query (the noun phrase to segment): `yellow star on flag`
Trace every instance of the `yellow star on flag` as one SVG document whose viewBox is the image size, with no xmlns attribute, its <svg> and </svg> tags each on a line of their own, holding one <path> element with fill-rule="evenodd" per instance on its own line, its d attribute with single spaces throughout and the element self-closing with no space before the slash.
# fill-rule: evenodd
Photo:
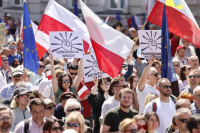
<svg viewBox="0 0 200 133">
<path fill-rule="evenodd" d="M 29 26 L 31 29 L 31 24 Z"/>
<path fill-rule="evenodd" d="M 34 53 L 34 50 L 32 50 L 32 53 Z"/>
<path fill-rule="evenodd" d="M 37 47 L 36 50 L 37 52 Z"/>
<path fill-rule="evenodd" d="M 22 47 L 24 47 L 24 44 L 22 44 Z"/>
<path fill-rule="evenodd" d="M 27 47 L 26 51 L 28 52 L 29 50 Z"/>
<path fill-rule="evenodd" d="M 24 26 L 24 29 L 26 29 L 26 26 Z"/>
<path fill-rule="evenodd" d="M 164 48 L 167 48 L 167 44 L 166 47 Z"/>
</svg>

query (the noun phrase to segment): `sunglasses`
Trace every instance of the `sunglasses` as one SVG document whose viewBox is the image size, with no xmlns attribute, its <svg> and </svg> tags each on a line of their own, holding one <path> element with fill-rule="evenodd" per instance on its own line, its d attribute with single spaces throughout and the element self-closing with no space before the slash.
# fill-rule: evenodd
<svg viewBox="0 0 200 133">
<path fill-rule="evenodd" d="M 189 75 L 189 78 L 199 78 L 199 76 L 195 75 Z"/>
<path fill-rule="evenodd" d="M 187 119 L 177 119 L 183 123 L 186 123 L 187 121 Z"/>
<path fill-rule="evenodd" d="M 27 98 L 25 97 L 30 98 L 30 95 L 28 94 L 22 94 L 24 95 L 19 95 L 19 97 L 20 97 Z"/>
<path fill-rule="evenodd" d="M 77 73 L 74 73 L 70 72 L 70 75 L 77 75 Z"/>
<path fill-rule="evenodd" d="M 23 76 L 21 75 L 15 75 L 12 77 L 17 78 L 18 77 L 19 78 Z"/>
<path fill-rule="evenodd" d="M 165 89 L 169 89 L 167 88 L 172 89 L 172 86 L 164 85 L 163 88 Z"/>
<path fill-rule="evenodd" d="M 44 68 L 44 66 L 39 66 L 40 68 Z"/>
<path fill-rule="evenodd" d="M 154 74 L 149 74 L 148 76 L 154 75 L 156 78 L 159 74 L 160 73 L 156 73 Z"/>
<path fill-rule="evenodd" d="M 132 129 L 130 130 L 124 131 L 124 132 L 137 133 L 138 133 L 139 130 L 137 129 Z"/>
<path fill-rule="evenodd" d="M 30 99 L 31 100 L 35 98 L 36 97 L 29 97 Z"/>
<path fill-rule="evenodd" d="M 60 131 L 64 130 L 61 128 L 63 127 L 54 127 L 51 129 L 55 132 L 59 130 Z"/>
<path fill-rule="evenodd" d="M 10 61 L 8 59 L 5 59 L 1 60 L 5 62 L 6 61 Z"/>
<path fill-rule="evenodd" d="M 189 70 L 191 70 L 191 67 L 186 68 Z"/>
<path fill-rule="evenodd" d="M 54 105 L 46 107 L 46 109 L 51 110 L 55 108 L 57 106 Z"/>
<path fill-rule="evenodd" d="M 105 85 L 110 85 L 110 82 L 105 82 Z M 102 81 L 101 85 L 104 85 Z"/>
<path fill-rule="evenodd" d="M 145 131 L 147 129 L 147 125 L 137 125 L 139 131 L 140 130 L 143 128 Z"/>
<path fill-rule="evenodd" d="M 114 87 L 123 88 L 127 88 L 129 86 L 127 85 L 123 85 L 121 86 L 116 86 Z"/>
<path fill-rule="evenodd" d="M 6 120 L 9 121 L 13 120 L 12 119 L 12 116 L 8 116 L 6 117 L 0 117 L 0 121 L 2 122 Z"/>
<path fill-rule="evenodd" d="M 80 111 L 80 108 L 74 108 L 76 109 L 67 110 L 67 112 Z"/>
<path fill-rule="evenodd" d="M 11 49 L 17 49 L 17 47 L 8 47 Z"/>
<path fill-rule="evenodd" d="M 179 65 L 174 65 L 174 67 L 179 67 Z"/>
<path fill-rule="evenodd" d="M 71 124 L 73 123 L 68 123 L 66 124 L 70 127 L 79 127 L 81 125 L 79 123 Z"/>
<path fill-rule="evenodd" d="M 70 83 L 72 81 L 69 79 L 65 80 L 62 80 L 62 83 Z"/>
</svg>

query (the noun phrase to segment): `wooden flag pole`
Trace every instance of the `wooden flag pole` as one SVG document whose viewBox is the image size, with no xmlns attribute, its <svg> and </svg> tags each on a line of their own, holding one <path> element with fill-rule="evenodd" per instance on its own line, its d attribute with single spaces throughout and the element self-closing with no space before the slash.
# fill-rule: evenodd
<svg viewBox="0 0 200 133">
<path fill-rule="evenodd" d="M 103 89 L 105 90 L 106 98 L 107 100 L 108 98 L 108 92 L 106 91 L 108 91 L 105 87 L 105 83 L 103 79 L 102 71 L 100 70 L 101 77 L 103 85 Z"/>
</svg>

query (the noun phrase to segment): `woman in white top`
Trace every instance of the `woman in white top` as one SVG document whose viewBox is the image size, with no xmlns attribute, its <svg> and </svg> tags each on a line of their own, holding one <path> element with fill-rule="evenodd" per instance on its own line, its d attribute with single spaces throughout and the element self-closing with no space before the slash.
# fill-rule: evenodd
<svg viewBox="0 0 200 133">
<path fill-rule="evenodd" d="M 191 70 L 191 67 L 188 65 L 183 65 L 180 70 L 179 77 L 179 82 L 178 80 L 179 86 L 179 93 L 181 93 L 184 87 L 188 85 L 188 83 L 187 78 Z"/>
</svg>

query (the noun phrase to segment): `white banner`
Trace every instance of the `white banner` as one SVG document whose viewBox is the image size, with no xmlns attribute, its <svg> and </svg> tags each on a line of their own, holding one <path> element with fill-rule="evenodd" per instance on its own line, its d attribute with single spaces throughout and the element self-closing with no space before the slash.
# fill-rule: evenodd
<svg viewBox="0 0 200 133">
<path fill-rule="evenodd" d="M 100 72 L 96 58 L 95 54 L 93 53 L 94 54 L 84 55 L 83 60 L 84 77 L 84 82 L 86 82 L 93 81 L 93 77 L 97 77 L 97 79 L 101 79 L 101 75 Z M 102 71 L 103 77 L 103 78 L 110 77 L 109 75 L 103 72 Z"/>
<path fill-rule="evenodd" d="M 149 56 L 153 53 L 156 58 L 160 58 L 161 60 L 161 30 L 139 30 L 138 32 L 139 36 L 139 40 L 140 44 L 141 54 L 142 58 L 149 59 Z"/>
<path fill-rule="evenodd" d="M 49 32 L 49 36 L 51 45 L 51 50 L 54 59 L 59 58 L 57 59 L 64 58 L 82 58 L 83 56 L 83 36 L 81 32 L 63 32 L 59 31 L 61 32 Z"/>
</svg>

